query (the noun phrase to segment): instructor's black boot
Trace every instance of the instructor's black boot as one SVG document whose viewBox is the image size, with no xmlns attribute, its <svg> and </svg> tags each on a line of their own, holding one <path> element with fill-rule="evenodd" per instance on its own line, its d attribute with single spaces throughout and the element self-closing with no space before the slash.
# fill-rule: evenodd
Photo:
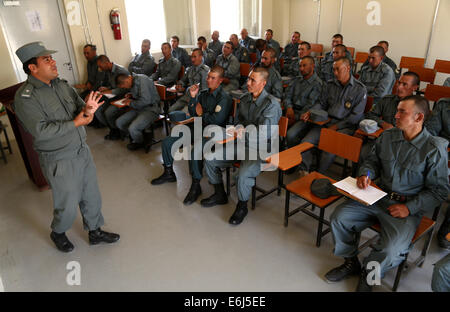
<svg viewBox="0 0 450 312">
<path fill-rule="evenodd" d="M 119 240 L 120 239 L 120 235 L 118 234 L 106 232 L 99 228 L 93 231 L 89 231 L 88 238 L 89 236 L 89 243 L 92 245 L 96 245 L 100 243 L 106 243 L 108 244 L 113 243 Z"/>
<path fill-rule="evenodd" d="M 217 205 L 223 205 L 228 203 L 228 200 L 227 195 L 225 191 L 223 183 L 219 183 L 221 184 L 215 184 L 214 186 L 215 190 L 214 194 L 209 197 L 205 199 L 201 200 L 201 205 L 204 207 L 211 207 Z"/>
<path fill-rule="evenodd" d="M 248 201 L 240 201 L 240 199 L 233 214 L 230 218 L 229 221 L 229 223 L 233 225 L 237 225 L 241 223 L 247 214 L 248 213 L 247 202 Z"/>
<path fill-rule="evenodd" d="M 52 240 L 55 244 L 58 250 L 59 250 L 66 253 L 71 252 L 74 248 L 73 244 L 68 240 L 67 236 L 63 233 L 58 234 L 58 233 L 52 231 L 50 235 L 50 236 Z"/>
<path fill-rule="evenodd" d="M 200 180 L 195 179 L 193 178 L 191 186 L 189 191 L 186 197 L 183 202 L 186 205 L 190 205 L 196 201 L 201 194 L 202 192 L 200 184 Z"/>
<path fill-rule="evenodd" d="M 120 130 L 118 129 L 110 129 L 110 133 L 105 136 L 105 140 L 119 140 L 120 138 Z"/>
<path fill-rule="evenodd" d="M 176 176 L 173 170 L 173 167 L 171 166 L 164 166 L 164 170 L 163 174 L 159 177 L 152 180 L 151 183 L 153 185 L 159 185 L 163 184 L 167 182 L 176 182 Z"/>
</svg>

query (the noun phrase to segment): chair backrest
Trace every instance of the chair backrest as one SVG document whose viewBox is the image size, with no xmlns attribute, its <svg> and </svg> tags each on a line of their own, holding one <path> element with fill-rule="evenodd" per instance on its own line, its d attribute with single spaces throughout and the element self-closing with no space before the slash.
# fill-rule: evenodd
<svg viewBox="0 0 450 312">
<path fill-rule="evenodd" d="M 365 108 L 364 113 L 366 113 L 370 111 L 373 105 L 374 99 L 375 98 L 371 96 L 367 96 L 367 99 Z"/>
<path fill-rule="evenodd" d="M 358 162 L 362 144 L 363 143 L 362 139 L 335 131 L 327 128 L 322 128 L 320 136 L 319 144 L 318 148 L 323 151 L 333 154 L 356 163 Z"/>
<path fill-rule="evenodd" d="M 401 59 L 400 63 L 399 68 L 421 67 L 423 67 L 425 62 L 425 59 L 423 58 L 411 57 L 402 56 Z"/>
<path fill-rule="evenodd" d="M 414 72 L 418 74 L 421 82 L 427 82 L 433 84 L 435 79 L 436 73 L 435 69 L 421 67 L 413 66 L 414 67 L 409 67 L 408 70 Z"/>
<path fill-rule="evenodd" d="M 185 73 L 185 67 L 182 65 L 179 72 L 178 76 L 178 80 L 181 80 Z"/>
<path fill-rule="evenodd" d="M 243 77 L 248 77 L 248 76 L 250 72 L 250 68 L 251 68 L 250 64 L 246 63 L 240 63 L 240 76 Z"/>
<path fill-rule="evenodd" d="M 250 59 L 252 64 L 255 64 L 257 61 L 257 54 L 255 53 L 250 53 L 249 56 L 250 54 Z"/>
<path fill-rule="evenodd" d="M 288 127 L 288 123 L 289 119 L 287 117 L 283 116 L 281 116 L 278 124 L 279 126 L 279 136 L 283 138 L 285 138 L 287 134 Z"/>
<path fill-rule="evenodd" d="M 436 59 L 434 66 L 434 70 L 437 72 L 444 73 L 449 73 L 450 75 L 450 61 L 444 60 Z"/>
<path fill-rule="evenodd" d="M 319 53 L 321 56 L 323 53 L 323 45 L 321 44 L 316 44 L 312 43 L 311 46 L 311 52 Z"/>
<path fill-rule="evenodd" d="M 398 88 L 399 80 L 396 80 L 392 89 L 392 94 L 394 95 L 398 94 L 397 93 Z"/>
<path fill-rule="evenodd" d="M 155 84 L 155 86 L 157 90 L 159 96 L 162 101 L 166 100 L 166 87 L 163 85 L 159 84 Z"/>
<path fill-rule="evenodd" d="M 350 53 L 352 57 L 353 58 L 354 58 L 355 50 L 355 48 L 353 47 L 349 47 L 347 46 L 346 48 Z"/>
<path fill-rule="evenodd" d="M 434 101 L 435 102 L 442 98 L 450 97 L 450 87 L 447 87 L 438 85 L 428 84 L 426 87 L 424 96 L 430 101 Z"/>
<path fill-rule="evenodd" d="M 369 54 L 366 52 L 356 52 L 356 57 L 354 59 L 354 63 L 364 63 L 367 59 Z"/>
</svg>

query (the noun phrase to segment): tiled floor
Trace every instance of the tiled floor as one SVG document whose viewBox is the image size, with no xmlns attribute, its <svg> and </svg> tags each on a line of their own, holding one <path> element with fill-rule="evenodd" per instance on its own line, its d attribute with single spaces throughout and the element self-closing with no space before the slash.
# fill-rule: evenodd
<svg viewBox="0 0 450 312">
<path fill-rule="evenodd" d="M 190 186 L 190 178 L 186 161 L 177 162 L 175 168 L 179 182 L 160 186 L 151 186 L 148 180 L 162 173 L 160 145 L 156 146 L 148 155 L 142 151 L 128 152 L 125 141 L 112 142 L 103 140 L 106 130 L 88 128 L 88 141 L 95 159 L 103 201 L 103 212 L 106 222 L 104 229 L 121 233 L 121 239 L 116 245 L 89 247 L 80 216 L 67 234 L 76 247 L 69 255 L 56 250 L 49 237 L 52 214 L 52 197 L 50 191 L 39 192 L 28 178 L 16 144 L 13 140 L 13 155 L 8 155 L 8 164 L 0 163 L 0 274 L 5 291 L 332 291 L 353 291 L 358 278 L 353 278 L 338 284 L 330 285 L 323 281 L 323 274 L 343 261 L 332 254 L 333 243 L 330 235 L 325 237 L 320 248 L 315 247 L 316 221 L 305 215 L 298 214 L 290 219 L 289 227 L 283 227 L 284 196 L 271 195 L 258 203 L 255 211 L 251 211 L 241 225 L 232 228 L 227 222 L 236 202 L 235 188 L 228 205 L 204 209 L 197 203 L 187 207 L 181 203 Z M 439 249 L 433 240 L 424 268 L 415 268 L 404 275 L 398 291 L 429 291 L 433 265 L 447 253 Z M 65 266 L 71 261 L 78 261 L 81 266 L 81 286 L 68 286 L 65 279 L 70 271 Z M 275 173 L 263 173 L 258 179 L 258 185 L 272 186 L 276 181 Z M 395 272 L 390 272 L 376 291 L 389 291 Z M 210 195 L 213 189 L 204 178 L 202 179 L 203 197 Z M 10 126 L 9 136 L 14 140 Z M 294 173 L 288 180 L 296 178 Z M 366 238 L 372 234 L 364 232 Z"/>
</svg>

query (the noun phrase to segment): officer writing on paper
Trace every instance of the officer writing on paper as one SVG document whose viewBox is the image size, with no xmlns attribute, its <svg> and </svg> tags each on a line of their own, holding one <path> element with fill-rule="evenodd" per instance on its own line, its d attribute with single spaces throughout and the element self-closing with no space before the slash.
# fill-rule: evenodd
<svg viewBox="0 0 450 312">
<path fill-rule="evenodd" d="M 90 123 L 93 119 L 94 113 L 103 102 L 100 102 L 101 94 L 92 92 L 88 95 L 85 103 L 65 80 L 59 79 L 56 63 L 50 55 L 57 51 L 47 50 L 41 42 L 33 42 L 23 46 L 15 52 L 22 62 L 24 71 L 28 74 L 28 79 L 15 94 L 14 107 L 16 114 L 26 131 L 32 135 L 34 148 L 38 154 L 42 171 L 52 190 L 54 210 L 50 237 L 60 251 L 69 253 L 74 247 L 64 233 L 71 228 L 77 214 L 77 206 L 81 211 L 85 230 L 89 230 L 89 244 L 112 243 L 120 239 L 120 235 L 106 232 L 100 229 L 104 222 L 101 210 L 101 197 L 97 181 L 96 170 L 90 150 L 86 143 L 86 132 L 84 126 Z"/>
<path fill-rule="evenodd" d="M 422 217 L 426 213 L 432 211 L 447 198 L 448 188 L 446 140 L 432 136 L 423 125 L 429 114 L 429 104 L 425 98 L 418 96 L 407 96 L 399 102 L 396 115 L 396 127 L 385 131 L 377 140 L 370 154 L 360 166 L 357 186 L 362 189 L 367 188 L 371 181 L 378 178 L 377 185 L 389 194 L 372 205 L 366 206 L 353 200 L 349 200 L 339 205 L 333 213 L 330 220 L 333 237 L 335 243 L 334 254 L 345 258 L 344 264 L 328 272 L 324 278 L 329 282 L 334 283 L 353 275 L 360 275 L 357 291 L 371 291 L 372 287 L 367 282 L 367 266 L 372 260 L 380 264 L 380 279 L 389 270 L 399 265 L 404 259 Z M 377 223 L 381 225 L 380 238 L 369 255 L 364 260 L 362 268 L 357 256 L 359 236 L 363 230 Z"/>
</svg>

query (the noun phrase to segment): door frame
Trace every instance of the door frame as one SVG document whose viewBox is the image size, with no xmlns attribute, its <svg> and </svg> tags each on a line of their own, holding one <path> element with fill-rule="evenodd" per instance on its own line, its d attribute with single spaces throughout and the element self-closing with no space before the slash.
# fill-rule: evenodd
<svg viewBox="0 0 450 312">
<path fill-rule="evenodd" d="M 72 66 L 72 72 L 74 83 L 78 82 L 80 78 L 77 64 L 72 42 L 72 38 L 70 33 L 68 24 L 63 0 L 56 0 L 57 8 L 63 29 L 63 32 L 69 56 L 69 60 Z M 12 49 L 6 28 L 6 25 L 1 14 L 0 15 L 0 26 L 2 30 L 10 56 L 10 62 L 12 63 L 16 76 L 17 82 L 21 82 L 20 76 L 19 72 L 23 71 L 22 64 L 18 64 L 15 59 L 14 55 L 14 51 Z M 58 64 L 59 66 L 63 66 L 62 64 Z"/>
</svg>

